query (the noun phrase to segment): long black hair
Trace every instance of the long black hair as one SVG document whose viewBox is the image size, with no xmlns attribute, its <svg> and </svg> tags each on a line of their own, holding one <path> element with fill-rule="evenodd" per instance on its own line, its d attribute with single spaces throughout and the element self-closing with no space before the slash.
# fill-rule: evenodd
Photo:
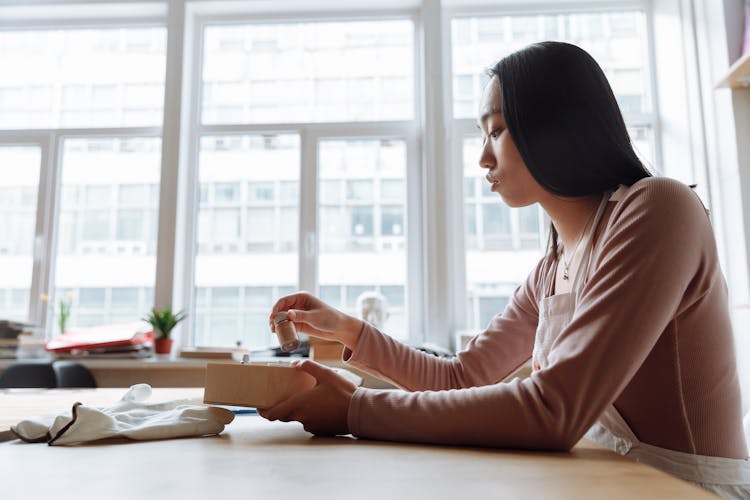
<svg viewBox="0 0 750 500">
<path fill-rule="evenodd" d="M 489 77 L 498 77 L 502 98 L 502 109 L 507 129 L 532 176 L 547 191 L 561 196 L 575 197 L 599 194 L 623 184 L 628 186 L 651 174 L 636 155 L 615 97 L 602 69 L 586 51 L 572 44 L 548 41 L 530 45 L 505 57 L 489 70 Z M 557 232 L 551 224 L 550 245 L 554 259 L 558 255 Z"/>
</svg>

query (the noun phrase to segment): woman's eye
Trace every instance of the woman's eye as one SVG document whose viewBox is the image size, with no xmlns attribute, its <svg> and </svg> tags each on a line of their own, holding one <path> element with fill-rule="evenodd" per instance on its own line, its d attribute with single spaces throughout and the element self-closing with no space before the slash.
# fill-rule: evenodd
<svg viewBox="0 0 750 500">
<path fill-rule="evenodd" d="M 499 128 L 494 130 L 488 135 L 493 139 L 497 139 L 500 135 L 503 129 Z"/>
</svg>

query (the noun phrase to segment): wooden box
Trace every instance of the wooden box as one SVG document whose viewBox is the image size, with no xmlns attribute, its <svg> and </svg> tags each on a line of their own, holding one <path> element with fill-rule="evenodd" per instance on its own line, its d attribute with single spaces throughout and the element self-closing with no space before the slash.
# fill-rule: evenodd
<svg viewBox="0 0 750 500">
<path fill-rule="evenodd" d="M 316 384 L 315 378 L 308 374 L 288 365 L 265 363 L 252 363 L 248 364 L 232 363 L 207 363 L 204 397 L 204 403 L 263 408 L 271 407 L 296 393 L 312 387 Z"/>
<path fill-rule="evenodd" d="M 310 344 L 310 350 L 309 357 L 313 360 L 333 360 L 340 361 L 343 356 L 344 345 L 336 341 L 327 340 L 316 338 L 311 336 L 309 340 Z"/>
</svg>

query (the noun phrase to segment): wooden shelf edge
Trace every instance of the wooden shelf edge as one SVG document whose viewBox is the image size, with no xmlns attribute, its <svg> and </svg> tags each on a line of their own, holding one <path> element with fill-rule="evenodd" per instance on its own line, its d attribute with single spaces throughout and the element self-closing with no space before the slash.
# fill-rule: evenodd
<svg viewBox="0 0 750 500">
<path fill-rule="evenodd" d="M 750 52 L 749 52 L 736 61 L 730 68 L 725 76 L 716 84 L 715 88 L 730 88 L 735 89 L 750 88 Z"/>
</svg>

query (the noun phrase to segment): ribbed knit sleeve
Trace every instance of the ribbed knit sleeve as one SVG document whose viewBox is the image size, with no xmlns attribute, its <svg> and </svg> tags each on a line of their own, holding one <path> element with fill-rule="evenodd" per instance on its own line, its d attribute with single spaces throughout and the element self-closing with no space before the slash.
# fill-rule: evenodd
<svg viewBox="0 0 750 500">
<path fill-rule="evenodd" d="M 390 440 L 536 449 L 570 449 L 630 382 L 664 331 L 684 311 L 703 306 L 710 315 L 727 316 L 726 303 L 705 304 L 700 301 L 712 287 L 721 285 L 712 231 L 702 203 L 690 189 L 678 182 L 663 178 L 648 178 L 633 185 L 615 207 L 593 253 L 588 279 L 581 291 L 571 323 L 559 334 L 549 354 L 549 366 L 522 380 L 494 383 L 529 355 L 537 310 L 531 297 L 538 297 L 538 276 L 532 277 L 514 303 L 476 342 L 472 349 L 453 363 L 425 359 L 369 330 L 363 335 L 364 345 L 352 357 L 353 362 L 373 368 L 408 389 L 444 389 L 417 391 L 356 389 L 348 413 L 349 430 L 356 436 Z M 728 360 L 711 360 L 709 367 Z M 506 350 L 504 342 L 516 343 Z M 673 366 L 675 359 L 665 359 Z M 690 323 L 680 328 L 691 329 Z"/>
<path fill-rule="evenodd" d="M 538 317 L 538 299 L 536 294 L 543 276 L 544 268 L 550 264 L 543 258 L 523 284 L 516 289 L 503 313 L 495 315 L 486 329 L 471 340 L 465 349 L 452 359 L 442 359 L 407 346 L 380 332 L 365 322 L 354 353 L 346 348 L 343 359 L 353 365 L 389 381 L 402 388 L 412 391 L 450 389 L 456 389 L 493 384 L 503 379 L 518 368 L 531 357 Z"/>
</svg>

